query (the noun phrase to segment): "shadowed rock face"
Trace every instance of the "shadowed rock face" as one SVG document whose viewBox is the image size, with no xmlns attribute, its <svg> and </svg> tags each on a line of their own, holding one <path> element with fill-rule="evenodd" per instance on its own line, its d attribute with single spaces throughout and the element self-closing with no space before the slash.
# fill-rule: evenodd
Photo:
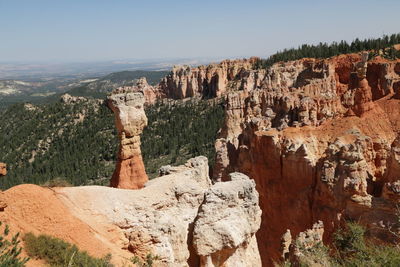
<svg viewBox="0 0 400 267">
<path fill-rule="evenodd" d="M 371 233 L 386 241 L 391 239 L 380 226 L 395 223 L 396 203 L 400 197 L 400 169 L 398 165 L 399 142 L 396 138 L 400 130 L 400 102 L 398 98 L 398 85 L 400 78 L 398 71 L 399 60 L 391 61 L 379 58 L 367 62 L 361 55 L 340 55 L 324 60 L 308 59 L 276 64 L 267 69 L 256 87 L 229 93 L 226 98 L 226 115 L 225 122 L 215 146 L 217 151 L 214 180 L 224 180 L 229 172 L 240 171 L 255 180 L 260 197 L 260 205 L 263 212 L 261 227 L 257 233 L 258 243 L 264 266 L 270 266 L 281 257 L 280 239 L 289 228 L 293 236 L 311 228 L 319 219 L 324 225 L 324 241 L 329 242 L 334 231 L 345 219 L 356 219 L 369 228 Z M 249 78 L 241 78 L 251 84 Z"/>
<path fill-rule="evenodd" d="M 5 163 L 1 163 L 0 161 L 0 176 L 5 176 L 7 173 L 6 165 Z"/>
<path fill-rule="evenodd" d="M 107 103 L 110 108 L 115 114 L 115 123 L 117 128 L 120 141 L 120 145 L 117 158 L 116 168 L 112 177 L 110 184 L 113 187 L 128 189 L 141 189 L 148 180 L 141 154 L 140 143 L 140 135 L 147 124 L 147 118 L 144 111 L 144 103 L 145 99 L 143 93 L 139 92 L 134 92 L 126 88 L 114 91 L 107 99 Z"/>
</svg>

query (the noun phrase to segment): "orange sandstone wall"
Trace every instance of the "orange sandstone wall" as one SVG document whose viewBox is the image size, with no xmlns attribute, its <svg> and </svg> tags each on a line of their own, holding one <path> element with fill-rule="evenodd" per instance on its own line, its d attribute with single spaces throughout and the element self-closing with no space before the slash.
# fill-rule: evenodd
<svg viewBox="0 0 400 267">
<path fill-rule="evenodd" d="M 225 124 L 216 143 L 217 154 L 214 179 L 223 180 L 230 171 L 241 171 L 255 180 L 260 197 L 260 205 L 263 212 L 261 229 L 257 232 L 259 246 L 264 266 L 271 266 L 273 261 L 279 261 L 281 256 L 281 238 L 288 228 L 294 237 L 321 219 L 325 227 L 324 240 L 329 241 L 332 233 L 344 219 L 357 219 L 371 229 L 371 233 L 382 238 L 385 231 L 377 226 L 381 220 L 386 224 L 394 221 L 395 204 L 400 195 L 399 142 L 397 138 L 400 129 L 399 72 L 400 61 L 390 61 L 380 58 L 367 61 L 364 55 L 340 55 L 327 60 L 307 59 L 273 65 L 259 81 L 259 86 L 228 94 Z"/>
</svg>

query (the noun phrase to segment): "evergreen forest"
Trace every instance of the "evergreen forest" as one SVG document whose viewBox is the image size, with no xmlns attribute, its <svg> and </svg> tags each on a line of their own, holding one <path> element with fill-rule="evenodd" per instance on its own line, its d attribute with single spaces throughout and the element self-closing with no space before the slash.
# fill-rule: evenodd
<svg viewBox="0 0 400 267">
<path fill-rule="evenodd" d="M 400 34 L 393 34 L 391 35 L 385 35 L 380 38 L 372 38 L 361 40 L 357 38 L 350 43 L 343 40 L 339 42 L 333 42 L 330 44 L 321 42 L 316 45 L 312 45 L 304 44 L 296 48 L 285 49 L 276 53 L 265 59 L 261 59 L 256 62 L 254 67 L 257 69 L 266 68 L 277 62 L 283 62 L 301 59 L 302 58 L 328 58 L 336 55 L 360 52 L 366 50 L 371 52 L 371 56 L 375 56 L 382 53 L 384 57 L 391 59 L 400 58 L 400 51 L 393 48 L 393 45 L 400 44 Z"/>
<path fill-rule="evenodd" d="M 118 142 L 113 113 L 102 103 L 98 100 L 90 100 L 71 104 L 67 104 L 58 102 L 34 106 L 21 103 L 13 105 L 0 112 L 0 161 L 7 164 L 8 174 L 0 180 L 0 188 L 3 190 L 22 183 L 32 183 L 42 185 L 87 185 L 94 184 L 107 185 L 115 166 Z M 177 165 L 183 163 L 189 158 L 199 155 L 206 155 L 211 162 L 214 158 L 214 144 L 217 133 L 221 126 L 224 112 L 222 100 L 192 100 L 190 101 L 165 101 L 147 107 L 148 126 L 142 134 L 142 151 L 146 170 L 150 177 L 157 176 L 158 168 L 164 165 Z"/>
</svg>

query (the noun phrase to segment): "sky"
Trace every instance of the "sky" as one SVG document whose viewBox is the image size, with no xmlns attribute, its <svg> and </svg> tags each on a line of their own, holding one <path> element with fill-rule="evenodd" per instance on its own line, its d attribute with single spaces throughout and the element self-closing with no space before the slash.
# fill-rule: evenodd
<svg viewBox="0 0 400 267">
<path fill-rule="evenodd" d="M 346 40 L 350 41 L 356 38 L 380 37 L 384 34 L 400 33 L 400 0 L 337 0 L 333 1 L 289 0 L 272 1 L 264 0 L 197 0 L 165 0 L 161 1 L 145 0 L 141 1 L 129 0 L 0 0 L 0 61 L 19 62 L 81 62 L 132 59 L 201 58 L 237 58 L 253 56 L 265 57 L 281 49 L 295 47 L 304 43 L 310 44 Z"/>
</svg>

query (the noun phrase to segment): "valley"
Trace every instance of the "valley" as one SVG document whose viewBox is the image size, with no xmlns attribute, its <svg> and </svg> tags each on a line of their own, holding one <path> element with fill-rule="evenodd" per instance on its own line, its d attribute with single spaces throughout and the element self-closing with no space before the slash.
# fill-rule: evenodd
<svg viewBox="0 0 400 267">
<path fill-rule="evenodd" d="M 150 83 L 155 84 L 168 73 L 165 71 L 123 71 L 121 72 L 111 73 L 104 76 L 85 76 L 80 75 L 61 77 L 55 76 L 32 78 L 24 80 L 0 80 L 0 110 L 13 104 L 22 102 L 39 103 L 55 102 L 59 100 L 60 96 L 65 93 L 75 96 L 85 96 L 95 98 L 100 98 L 105 97 L 106 93 L 120 86 L 127 85 L 134 85 L 139 77 L 146 77 Z"/>
</svg>

